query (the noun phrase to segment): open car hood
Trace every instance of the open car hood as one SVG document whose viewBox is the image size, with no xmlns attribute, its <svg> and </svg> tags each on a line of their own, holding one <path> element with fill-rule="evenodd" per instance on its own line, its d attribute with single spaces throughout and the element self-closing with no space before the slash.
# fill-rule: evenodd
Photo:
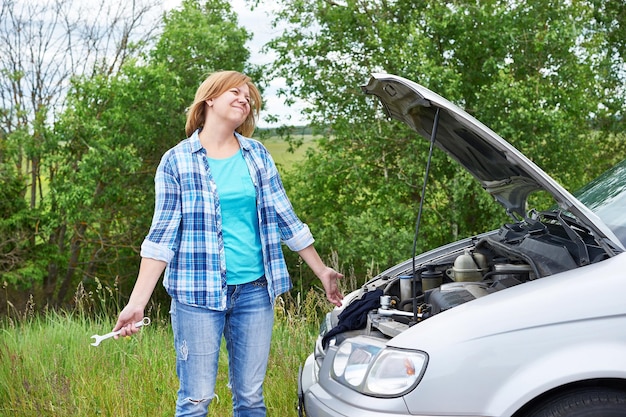
<svg viewBox="0 0 626 417">
<path fill-rule="evenodd" d="M 477 179 L 485 190 L 504 206 L 508 213 L 520 219 L 526 218 L 526 202 L 530 193 L 537 190 L 544 190 L 551 194 L 560 207 L 575 216 L 599 238 L 607 238 L 622 249 L 621 243 L 610 229 L 591 211 L 535 164 L 493 131 L 460 108 L 432 91 L 414 82 L 398 76 L 381 73 L 373 73 L 367 85 L 361 87 L 366 94 L 376 95 L 381 101 L 389 116 L 405 123 L 430 142 L 436 111 L 440 112 L 435 145 L 459 163 Z"/>
</svg>

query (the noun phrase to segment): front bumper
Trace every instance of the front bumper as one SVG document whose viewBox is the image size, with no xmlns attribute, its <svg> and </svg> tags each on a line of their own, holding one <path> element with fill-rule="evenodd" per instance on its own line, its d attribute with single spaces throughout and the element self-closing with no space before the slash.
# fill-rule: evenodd
<svg viewBox="0 0 626 417">
<path fill-rule="evenodd" d="M 299 412 L 299 417 L 352 417 L 356 416 L 363 417 L 441 417 L 445 414 L 411 414 L 407 411 L 403 412 L 399 412 L 378 410 L 368 410 L 365 405 L 361 408 L 344 402 L 339 398 L 329 394 L 320 389 L 319 385 L 316 385 L 302 396 L 302 407 Z M 457 414 L 457 417 L 483 417 L 485 416 L 469 415 L 461 416 Z"/>
<path fill-rule="evenodd" d="M 314 417 L 352 417 L 356 416 L 363 417 L 387 417 L 391 416 L 398 417 L 420 417 L 412 415 L 407 412 L 399 413 L 387 411 L 370 411 L 365 408 L 358 408 L 350 404 L 344 402 L 321 389 L 316 385 L 303 396 L 303 413 L 299 416 Z"/>
</svg>

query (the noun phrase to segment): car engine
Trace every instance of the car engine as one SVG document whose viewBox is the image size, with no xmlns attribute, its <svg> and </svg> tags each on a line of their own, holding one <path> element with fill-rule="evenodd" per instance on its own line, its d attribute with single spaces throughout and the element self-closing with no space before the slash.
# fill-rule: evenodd
<svg viewBox="0 0 626 417">
<path fill-rule="evenodd" d="M 439 251 L 416 258 L 416 262 L 406 262 L 399 267 L 366 283 L 347 304 L 358 302 L 364 295 L 373 291 L 380 293 L 379 308 L 367 310 L 367 324 L 364 330 L 350 329 L 344 332 L 331 332 L 337 344 L 346 337 L 365 332 L 391 338 L 396 336 L 410 327 L 437 314 L 471 301 L 508 288 L 605 259 L 606 252 L 589 231 L 561 212 L 548 212 L 535 215 L 517 223 L 504 225 L 498 230 L 478 238 L 467 240 L 465 244 L 449 247 L 447 251 Z M 321 335 L 341 324 L 342 316 L 340 312 L 328 316 Z"/>
</svg>

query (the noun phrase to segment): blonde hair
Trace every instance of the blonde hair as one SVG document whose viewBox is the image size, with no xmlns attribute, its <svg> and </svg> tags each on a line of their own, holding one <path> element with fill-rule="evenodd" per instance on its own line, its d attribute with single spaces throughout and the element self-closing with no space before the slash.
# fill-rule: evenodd
<svg viewBox="0 0 626 417">
<path fill-rule="evenodd" d="M 236 71 L 217 71 L 208 76 L 197 89 L 193 103 L 187 110 L 187 119 L 185 129 L 187 136 L 191 136 L 197 129 L 203 126 L 205 119 L 206 105 L 206 101 L 217 97 L 229 89 L 245 84 L 249 87 L 250 97 L 250 113 L 243 123 L 235 129 L 239 133 L 244 136 L 250 137 L 254 131 L 257 117 L 259 116 L 261 105 L 261 97 L 259 91 L 248 76 Z"/>
</svg>

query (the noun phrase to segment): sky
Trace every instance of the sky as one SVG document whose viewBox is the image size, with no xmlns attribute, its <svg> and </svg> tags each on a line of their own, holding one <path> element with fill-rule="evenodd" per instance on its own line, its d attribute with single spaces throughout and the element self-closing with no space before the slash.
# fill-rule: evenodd
<svg viewBox="0 0 626 417">
<path fill-rule="evenodd" d="M 246 45 L 251 52 L 250 63 L 259 65 L 271 62 L 273 56 L 261 53 L 262 46 L 279 33 L 279 29 L 271 29 L 271 8 L 276 6 L 274 2 L 264 1 L 252 12 L 244 0 L 230 0 L 231 8 L 238 13 L 239 23 L 255 36 Z M 264 128 L 286 124 L 291 125 L 302 125 L 307 123 L 300 115 L 302 108 L 302 104 L 298 102 L 291 106 L 286 106 L 281 98 L 277 97 L 276 93 L 278 89 L 285 86 L 284 79 L 274 79 L 264 91 L 265 110 L 261 112 L 260 119 L 257 123 L 258 127 Z M 162 4 L 165 11 L 179 6 L 181 0 L 165 0 Z M 268 114 L 276 115 L 279 119 L 278 123 L 269 124 L 265 119 Z"/>
</svg>

